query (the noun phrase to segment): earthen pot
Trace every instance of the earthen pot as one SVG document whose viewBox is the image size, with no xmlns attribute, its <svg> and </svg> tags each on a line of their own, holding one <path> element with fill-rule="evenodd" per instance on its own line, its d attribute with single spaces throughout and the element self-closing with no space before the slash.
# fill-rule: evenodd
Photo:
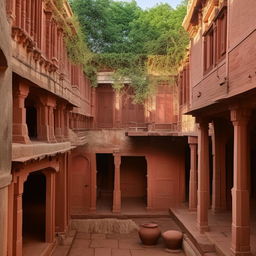
<svg viewBox="0 0 256 256">
<path fill-rule="evenodd" d="M 182 246 L 183 235 L 182 232 L 173 230 L 169 230 L 171 231 L 167 231 L 162 234 L 162 237 L 164 241 L 167 248 L 171 250 L 180 250 Z"/>
<path fill-rule="evenodd" d="M 146 224 L 142 224 L 138 232 L 141 240 L 144 245 L 155 245 L 160 237 L 161 236 L 161 232 L 157 224 L 155 223 L 144 223 Z"/>
</svg>

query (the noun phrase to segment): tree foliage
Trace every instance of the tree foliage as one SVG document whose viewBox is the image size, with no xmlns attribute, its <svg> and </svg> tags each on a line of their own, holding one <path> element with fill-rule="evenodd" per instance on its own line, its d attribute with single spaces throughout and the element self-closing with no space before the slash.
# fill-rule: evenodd
<svg viewBox="0 0 256 256">
<path fill-rule="evenodd" d="M 119 89 L 125 78 L 129 78 L 134 89 L 135 93 L 135 101 L 142 102 L 152 90 L 155 79 L 152 73 L 165 76 L 171 76 L 175 74 L 178 65 L 184 55 L 188 42 L 188 37 L 181 25 L 186 12 L 186 1 L 184 1 L 175 9 L 167 4 L 159 4 L 152 8 L 143 11 L 137 4 L 135 0 L 129 2 L 109 0 L 70 0 L 73 9 L 78 18 L 86 42 L 88 46 L 94 54 L 89 68 L 93 74 L 95 66 L 98 71 L 106 67 L 115 71 L 116 82 L 114 86 Z"/>
</svg>

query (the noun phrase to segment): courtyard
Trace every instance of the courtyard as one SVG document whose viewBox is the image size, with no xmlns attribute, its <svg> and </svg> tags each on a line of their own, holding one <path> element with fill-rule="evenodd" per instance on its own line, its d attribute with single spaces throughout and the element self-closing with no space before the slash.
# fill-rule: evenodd
<svg viewBox="0 0 256 256">
<path fill-rule="evenodd" d="M 128 234 L 119 234 L 115 233 L 111 234 L 94 233 L 90 234 L 89 233 L 72 231 L 69 237 L 64 241 L 63 245 L 58 245 L 54 252 L 52 256 L 80 256 L 84 255 L 89 256 L 166 256 L 170 256 L 174 255 L 179 256 L 185 256 L 184 252 L 174 253 L 170 253 L 166 251 L 162 238 L 160 238 L 156 246 L 143 246 L 136 230 Z M 150 222 L 154 222 L 158 224 L 162 232 L 169 230 L 179 230 L 178 226 L 175 223 L 171 218 L 135 218 L 133 219 L 138 226 L 144 223 Z"/>
</svg>

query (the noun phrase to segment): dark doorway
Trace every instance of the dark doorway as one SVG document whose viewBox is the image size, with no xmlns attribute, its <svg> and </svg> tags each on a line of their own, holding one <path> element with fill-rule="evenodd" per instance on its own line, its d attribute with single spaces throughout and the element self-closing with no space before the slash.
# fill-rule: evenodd
<svg viewBox="0 0 256 256">
<path fill-rule="evenodd" d="M 112 210 L 113 201 L 114 179 L 114 158 L 112 154 L 96 154 L 97 172 L 97 210 Z"/>
<path fill-rule="evenodd" d="M 29 97 L 28 97 L 25 102 L 26 112 L 26 121 L 28 130 L 28 134 L 31 140 L 32 139 L 36 139 L 37 137 L 37 110 L 35 102 Z"/>
<path fill-rule="evenodd" d="M 29 244 L 45 242 L 46 213 L 46 178 L 44 174 L 40 172 L 34 172 L 29 175 L 26 182 L 24 184 L 23 201 L 23 225 L 22 229 L 23 235 L 23 247 L 29 246 Z"/>
<path fill-rule="evenodd" d="M 126 212 L 127 211 L 135 211 L 144 210 L 147 205 L 147 163 L 145 157 L 139 156 L 127 156 L 123 157 L 122 156 L 121 167 L 120 179 L 121 185 L 122 207 L 122 211 Z"/>
</svg>

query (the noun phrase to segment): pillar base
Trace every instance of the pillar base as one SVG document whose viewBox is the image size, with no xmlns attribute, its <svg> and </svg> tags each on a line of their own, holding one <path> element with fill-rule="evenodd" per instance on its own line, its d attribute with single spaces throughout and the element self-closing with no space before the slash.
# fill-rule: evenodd
<svg viewBox="0 0 256 256">
<path fill-rule="evenodd" d="M 206 232 L 209 232 L 210 230 L 209 226 L 200 226 L 198 225 L 197 227 L 200 233 L 202 234 Z"/>
<path fill-rule="evenodd" d="M 236 253 L 231 247 L 231 255 L 234 256 L 251 256 L 252 254 L 250 251 L 246 252 L 240 252 L 236 251 Z"/>
<path fill-rule="evenodd" d="M 117 214 L 121 213 L 121 210 L 119 209 L 115 209 L 113 208 L 112 212 Z"/>
<path fill-rule="evenodd" d="M 29 137 L 24 135 L 25 136 L 21 135 L 13 135 L 13 142 L 15 143 L 30 144 L 31 142 Z"/>
</svg>

